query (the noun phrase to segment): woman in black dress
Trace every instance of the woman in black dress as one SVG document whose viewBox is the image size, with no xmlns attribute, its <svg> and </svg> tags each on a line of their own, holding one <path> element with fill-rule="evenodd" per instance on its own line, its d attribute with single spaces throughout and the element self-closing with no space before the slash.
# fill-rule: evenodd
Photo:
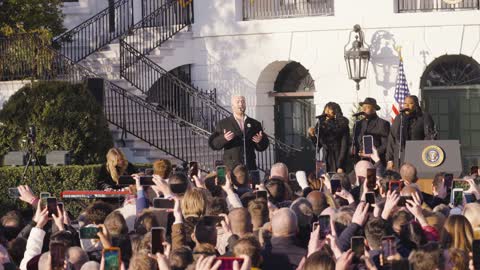
<svg viewBox="0 0 480 270">
<path fill-rule="evenodd" d="M 125 187 L 118 186 L 118 180 L 121 175 L 131 175 L 137 173 L 137 169 L 130 163 L 128 161 L 124 153 L 120 149 L 116 148 L 111 148 L 108 152 L 106 156 L 107 161 L 106 164 L 103 164 L 100 170 L 99 176 L 97 180 L 97 189 L 101 190 L 112 189 L 121 189 Z"/>
<path fill-rule="evenodd" d="M 327 171 L 330 172 L 336 172 L 340 173 L 344 172 L 346 160 L 348 152 L 349 134 L 349 123 L 348 119 L 344 117 L 340 106 L 334 102 L 330 102 L 325 105 L 323 114 L 317 117 L 317 123 L 314 129 L 312 126 L 309 130 L 309 136 L 313 143 L 318 145 L 318 149 L 323 149 L 323 156 L 326 163 Z"/>
</svg>

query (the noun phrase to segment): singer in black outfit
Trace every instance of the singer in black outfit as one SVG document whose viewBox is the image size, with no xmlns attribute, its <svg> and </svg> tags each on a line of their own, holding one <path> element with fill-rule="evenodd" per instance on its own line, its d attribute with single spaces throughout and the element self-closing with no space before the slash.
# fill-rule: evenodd
<svg viewBox="0 0 480 270">
<path fill-rule="evenodd" d="M 363 153 L 363 136 L 368 135 L 372 135 L 374 145 L 382 162 L 383 166 L 386 166 L 386 160 L 385 158 L 387 147 L 388 138 L 390 130 L 390 124 L 389 122 L 378 117 L 376 111 L 381 110 L 375 99 L 367 96 L 364 101 L 359 103 L 363 111 L 357 114 L 362 115 L 364 118 L 356 122 L 353 138 L 353 154 L 356 162 L 362 158 L 366 157 Z"/>
<path fill-rule="evenodd" d="M 386 156 L 387 162 L 387 169 L 393 169 L 394 165 L 396 170 L 399 170 L 398 154 L 401 149 L 402 152 L 401 160 L 403 163 L 405 144 L 405 142 L 411 140 L 435 140 L 437 133 L 435 129 L 434 122 L 431 115 L 421 109 L 418 98 L 417 96 L 412 95 L 405 98 L 402 113 L 396 116 L 391 128 L 388 140 L 388 144 Z M 400 134 L 400 124 L 401 114 L 403 114 L 403 124 L 401 148 L 399 150 Z"/>
<path fill-rule="evenodd" d="M 336 102 L 330 102 L 325 105 L 323 114 L 317 117 L 317 123 L 315 128 L 311 127 L 308 132 L 310 138 L 314 144 L 317 144 L 318 149 L 322 148 L 324 158 L 328 172 L 344 172 L 348 153 L 349 133 L 348 119 L 344 117 L 340 107 Z"/>
<path fill-rule="evenodd" d="M 233 115 L 220 121 L 217 125 L 215 130 L 209 138 L 209 146 L 214 150 L 224 150 L 223 159 L 224 164 L 231 170 L 238 164 L 245 164 L 249 170 L 257 170 L 255 151 L 263 151 L 267 149 L 269 144 L 268 137 L 263 133 L 263 129 L 260 123 L 256 120 L 245 115 L 246 105 L 244 96 L 235 96 L 231 98 Z M 245 147 L 246 153 L 244 151 Z"/>
</svg>

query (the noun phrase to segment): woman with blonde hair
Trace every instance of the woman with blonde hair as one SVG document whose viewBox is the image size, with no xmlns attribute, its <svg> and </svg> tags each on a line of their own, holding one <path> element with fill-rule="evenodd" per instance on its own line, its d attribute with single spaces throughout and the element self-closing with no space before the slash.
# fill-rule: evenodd
<svg viewBox="0 0 480 270">
<path fill-rule="evenodd" d="M 447 249 L 454 248 L 463 250 L 468 252 L 472 252 L 473 232 L 472 226 L 468 220 L 464 216 L 460 215 L 451 215 L 446 220 L 442 231 L 440 235 L 440 242 L 443 248 L 443 249 Z"/>
<path fill-rule="evenodd" d="M 120 149 L 116 148 L 111 148 L 107 153 L 106 157 L 107 161 L 100 169 L 99 177 L 97 181 L 97 187 L 99 190 L 114 189 L 120 189 L 123 187 L 118 186 L 118 182 L 121 175 L 131 175 L 137 172 L 137 169 L 130 163 L 128 161 L 124 153 Z"/>
</svg>

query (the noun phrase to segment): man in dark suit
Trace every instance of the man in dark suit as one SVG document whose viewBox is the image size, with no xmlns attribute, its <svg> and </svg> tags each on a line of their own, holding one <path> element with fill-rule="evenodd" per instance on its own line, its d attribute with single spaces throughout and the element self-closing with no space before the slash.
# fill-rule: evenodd
<svg viewBox="0 0 480 270">
<path fill-rule="evenodd" d="M 370 135 L 373 137 L 373 142 L 384 167 L 386 164 L 385 156 L 387 147 L 388 137 L 390 130 L 390 126 L 389 122 L 378 117 L 376 111 L 381 110 L 375 99 L 367 96 L 364 101 L 359 103 L 362 109 L 364 118 L 356 122 L 355 126 L 353 143 L 354 149 L 353 153 L 356 161 L 357 161 L 365 157 L 363 153 L 363 136 Z"/>
<path fill-rule="evenodd" d="M 229 169 L 233 169 L 238 164 L 245 164 L 249 170 L 253 170 L 257 169 L 255 151 L 262 151 L 266 150 L 269 144 L 268 137 L 263 133 L 263 129 L 260 123 L 254 119 L 245 115 L 246 106 L 245 97 L 241 96 L 233 96 L 231 100 L 233 115 L 220 121 L 217 125 L 215 130 L 209 138 L 209 146 L 214 150 L 219 150 L 224 149 L 223 159 L 224 163 Z"/>
<path fill-rule="evenodd" d="M 418 98 L 417 96 L 411 95 L 406 97 L 404 101 L 403 108 L 406 112 L 397 115 L 392 125 L 389 137 L 386 157 L 387 163 L 387 169 L 391 170 L 395 167 L 398 171 L 403 162 L 404 156 L 405 142 L 411 140 L 435 140 L 437 134 L 434 122 L 431 115 L 421 109 Z M 402 130 L 400 132 L 401 121 L 403 119 Z M 398 158 L 399 151 L 401 151 L 400 161 Z"/>
</svg>

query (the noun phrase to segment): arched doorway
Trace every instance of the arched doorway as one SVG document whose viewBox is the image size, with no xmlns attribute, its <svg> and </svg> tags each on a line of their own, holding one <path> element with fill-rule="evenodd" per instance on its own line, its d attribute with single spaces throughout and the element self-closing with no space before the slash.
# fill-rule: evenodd
<svg viewBox="0 0 480 270">
<path fill-rule="evenodd" d="M 435 122 L 438 133 L 438 139 L 451 139 L 460 140 L 464 171 L 466 171 L 472 165 L 477 165 L 480 157 L 480 66 L 473 58 L 463 55 L 445 55 L 434 60 L 426 69 L 421 79 L 422 98 L 425 108 L 432 116 Z"/>
<path fill-rule="evenodd" d="M 289 145 L 302 149 L 302 152 L 290 153 L 287 155 L 282 152 L 277 153 L 278 159 L 286 163 L 291 171 L 302 170 L 313 171 L 315 166 L 314 162 L 315 150 L 307 135 L 308 128 L 314 125 L 315 111 L 315 107 L 313 101 L 313 94 L 315 90 L 314 81 L 310 75 L 308 70 L 299 63 L 294 61 L 288 63 L 280 70 L 274 83 L 274 90 L 271 94 L 275 99 L 274 111 L 275 135 L 279 140 Z"/>
</svg>

